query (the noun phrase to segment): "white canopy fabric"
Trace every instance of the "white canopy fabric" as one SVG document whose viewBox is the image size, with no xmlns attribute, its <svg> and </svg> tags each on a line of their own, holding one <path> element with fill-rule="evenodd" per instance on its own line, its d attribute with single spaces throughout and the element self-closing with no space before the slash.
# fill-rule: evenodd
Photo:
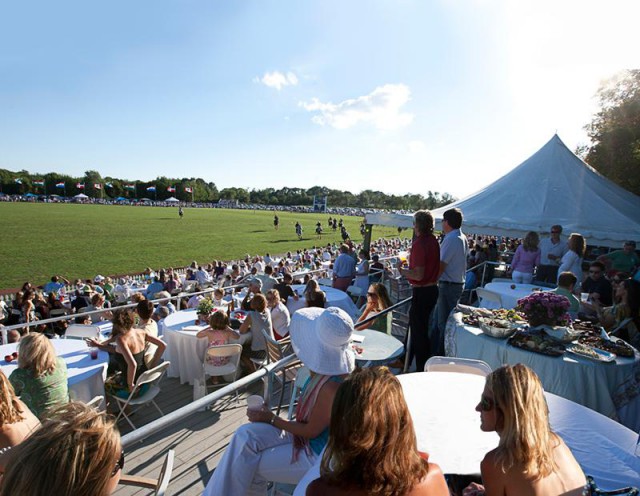
<svg viewBox="0 0 640 496">
<path fill-rule="evenodd" d="M 167 199 L 166 198 L 165 202 L 169 202 L 176 203 L 180 201 L 178 199 L 174 197 L 171 197 Z"/>
<path fill-rule="evenodd" d="M 522 237 L 529 231 L 548 233 L 552 224 L 562 224 L 564 237 L 575 231 L 585 236 L 588 244 L 599 246 L 621 247 L 625 240 L 637 240 L 640 236 L 640 198 L 615 184 L 600 174 L 570 151 L 558 136 L 554 135 L 539 151 L 510 172 L 478 192 L 432 212 L 438 226 L 446 209 L 457 207 L 462 210 L 464 217 L 463 231 L 470 233 Z M 376 214 L 367 216 L 367 223 L 411 227 L 412 220 L 410 215 Z"/>
<path fill-rule="evenodd" d="M 79 194 L 74 196 L 75 199 L 86 199 L 89 197 L 86 195 L 81 193 Z"/>
</svg>

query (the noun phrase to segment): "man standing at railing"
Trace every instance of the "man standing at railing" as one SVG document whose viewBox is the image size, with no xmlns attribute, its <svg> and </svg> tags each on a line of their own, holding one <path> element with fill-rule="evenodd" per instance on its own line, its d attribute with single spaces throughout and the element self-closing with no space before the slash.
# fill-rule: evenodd
<svg viewBox="0 0 640 496">
<path fill-rule="evenodd" d="M 399 274 L 407 278 L 412 287 L 412 300 L 409 312 L 411 335 L 411 353 L 416 358 L 416 371 L 422 371 L 427 360 L 432 354 L 432 348 L 437 344 L 430 341 L 429 332 L 429 325 L 430 317 L 438 299 L 438 289 L 437 282 L 439 270 L 440 248 L 436 239 L 433 234 L 434 222 L 432 214 L 426 210 L 419 210 L 414 215 L 414 237 L 408 262 L 408 268 L 404 267 L 401 260 L 398 266 Z"/>
<path fill-rule="evenodd" d="M 458 302 L 463 291 L 466 272 L 466 262 L 469 249 L 467 238 L 461 231 L 463 219 L 462 211 L 456 207 L 444 212 L 442 222 L 443 231 L 445 235 L 440 247 L 440 265 L 438 289 L 439 293 L 437 308 L 437 324 L 432 330 L 433 356 L 445 356 L 444 343 L 446 323 L 449 315 Z"/>
</svg>

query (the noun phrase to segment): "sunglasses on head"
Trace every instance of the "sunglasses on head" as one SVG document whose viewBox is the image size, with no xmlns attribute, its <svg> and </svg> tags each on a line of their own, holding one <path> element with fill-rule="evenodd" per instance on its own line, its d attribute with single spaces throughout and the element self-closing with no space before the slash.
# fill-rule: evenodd
<svg viewBox="0 0 640 496">
<path fill-rule="evenodd" d="M 124 469 L 125 459 L 124 455 L 124 451 L 121 451 L 121 453 L 120 457 L 116 463 L 114 468 L 111 474 L 111 477 L 115 476 L 118 472 L 119 471 Z"/>
<path fill-rule="evenodd" d="M 492 410 L 495 406 L 495 402 L 494 400 L 483 395 L 482 394 L 481 399 L 479 406 L 480 406 L 480 410 L 483 411 L 487 412 Z"/>
</svg>

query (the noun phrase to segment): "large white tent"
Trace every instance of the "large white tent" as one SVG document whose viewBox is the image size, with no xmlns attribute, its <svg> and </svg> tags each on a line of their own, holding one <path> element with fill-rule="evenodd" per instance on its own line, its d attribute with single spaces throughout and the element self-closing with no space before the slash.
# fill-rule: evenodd
<svg viewBox="0 0 640 496">
<path fill-rule="evenodd" d="M 529 231 L 541 233 L 549 232 L 550 226 L 557 223 L 563 226 L 565 236 L 574 231 L 583 234 L 590 245 L 621 247 L 623 241 L 640 238 L 640 198 L 618 186 L 600 174 L 569 150 L 558 136 L 554 135 L 539 151 L 510 172 L 481 190 L 454 203 L 433 211 L 437 225 L 441 221 L 443 212 L 456 206 L 464 212 L 463 232 L 521 237 Z M 408 215 L 374 214 L 367 216 L 367 223 L 411 227 L 413 219 Z"/>
</svg>

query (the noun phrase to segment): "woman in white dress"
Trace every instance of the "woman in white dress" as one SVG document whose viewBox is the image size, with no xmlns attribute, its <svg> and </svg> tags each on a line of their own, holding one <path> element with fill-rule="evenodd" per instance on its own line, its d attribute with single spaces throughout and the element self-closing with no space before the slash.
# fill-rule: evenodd
<svg viewBox="0 0 640 496">
<path fill-rule="evenodd" d="M 359 261 L 356 267 L 356 273 L 354 285 L 361 290 L 362 297 L 360 296 L 356 304 L 359 308 L 366 300 L 366 296 L 369 286 L 369 256 L 366 250 L 362 249 L 358 253 Z"/>
<path fill-rule="evenodd" d="M 576 276 L 577 280 L 574 290 L 576 293 L 579 289 L 583 280 L 582 264 L 586 246 L 586 241 L 584 237 L 577 233 L 572 233 L 568 240 L 568 250 L 562 258 L 560 266 L 558 270 L 558 275 L 567 270 Z"/>
</svg>

